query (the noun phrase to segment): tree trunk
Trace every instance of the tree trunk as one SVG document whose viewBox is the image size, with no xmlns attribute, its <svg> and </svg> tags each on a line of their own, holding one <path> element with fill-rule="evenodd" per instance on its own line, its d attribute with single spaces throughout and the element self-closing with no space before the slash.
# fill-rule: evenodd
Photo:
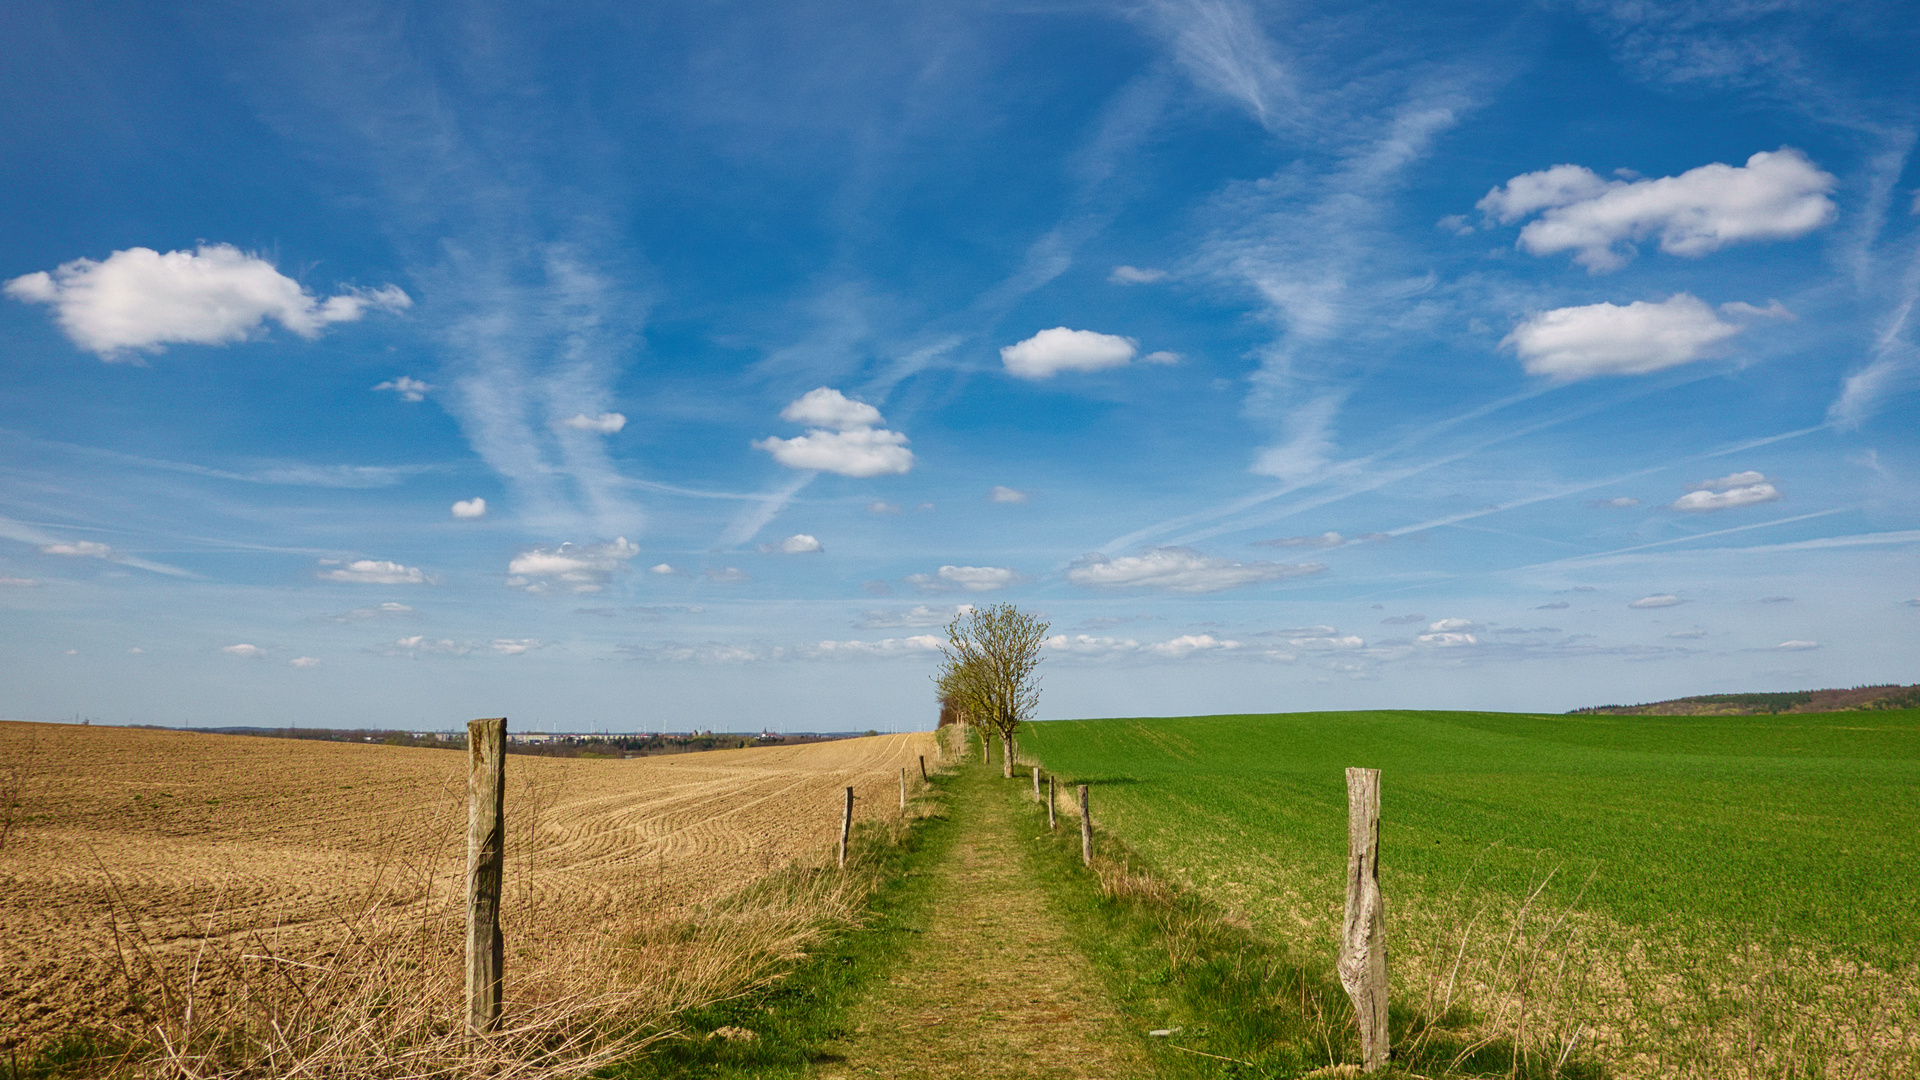
<svg viewBox="0 0 1920 1080">
<path fill-rule="evenodd" d="M 1011 733 L 1003 732 L 1001 739 L 1003 758 L 1003 777 L 1007 779 L 1013 779 L 1013 738 Z"/>
</svg>

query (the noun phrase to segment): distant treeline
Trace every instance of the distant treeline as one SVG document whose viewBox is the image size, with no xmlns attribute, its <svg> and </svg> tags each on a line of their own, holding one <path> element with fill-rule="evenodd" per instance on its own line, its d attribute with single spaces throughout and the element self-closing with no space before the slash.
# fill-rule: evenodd
<svg viewBox="0 0 1920 1080">
<path fill-rule="evenodd" d="M 872 732 L 759 734 L 711 732 L 686 734 L 538 735 L 531 741 L 510 741 L 507 748 L 510 754 L 571 758 L 618 758 L 630 756 L 652 756 L 760 746 L 795 745 L 877 734 Z M 264 737 L 359 743 L 455 750 L 465 748 L 465 733 L 428 733 L 398 730 L 286 727 L 278 728 L 235 726 L 189 729 L 197 732 Z M 156 725 L 133 725 L 141 727 L 160 727 Z"/>
<path fill-rule="evenodd" d="M 1883 684 L 1842 689 L 1828 689 L 1788 692 L 1699 695 L 1630 706 L 1612 705 L 1571 710 L 1571 714 L 1650 715 L 1750 715 L 1920 708 L 1920 685 Z"/>
</svg>

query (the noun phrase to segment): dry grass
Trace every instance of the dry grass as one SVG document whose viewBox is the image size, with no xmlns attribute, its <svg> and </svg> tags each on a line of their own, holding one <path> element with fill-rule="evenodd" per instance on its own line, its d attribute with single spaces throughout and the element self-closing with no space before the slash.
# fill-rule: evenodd
<svg viewBox="0 0 1920 1080">
<path fill-rule="evenodd" d="M 12 1026 L 0 1036 L 17 1049 L 86 1028 L 123 1050 L 120 1061 L 94 1063 L 93 1073 L 147 1077 L 433 1077 L 577 1075 L 662 1035 L 672 1014 L 764 981 L 817 934 L 849 916 L 870 884 L 857 875 L 784 873 L 779 888 L 749 887 L 785 866 L 817 864 L 837 829 L 833 795 L 850 783 L 861 793 L 863 818 L 897 816 L 897 769 L 933 747 L 925 735 L 626 762 L 509 759 L 506 1020 L 498 1033 L 476 1038 L 463 1030 L 464 757 L 435 751 L 42 726 L 0 725 L 0 753 L 31 739 L 55 745 L 40 802 L 0 861 L 0 913 L 8 920 L 6 994 Z M 353 799 L 353 813 L 327 813 L 339 797 Z M 743 898 L 719 907 L 701 901 L 731 892 Z"/>
</svg>

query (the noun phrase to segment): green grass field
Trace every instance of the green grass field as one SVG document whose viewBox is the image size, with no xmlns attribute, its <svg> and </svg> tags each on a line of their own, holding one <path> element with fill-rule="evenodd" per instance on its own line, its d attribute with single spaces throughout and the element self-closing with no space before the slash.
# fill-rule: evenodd
<svg viewBox="0 0 1920 1080">
<path fill-rule="evenodd" d="M 1745 1024 L 1756 1039 L 1795 1039 L 1807 1064 L 1762 1075 L 1823 1075 L 1819 1062 L 1864 1039 L 1912 1041 L 1920 1006 L 1913 976 L 1920 933 L 1920 712 L 1908 710 L 1738 717 L 1562 716 L 1426 712 L 1365 712 L 1062 721 L 1033 725 L 1021 748 L 1065 781 L 1092 784 L 1095 818 L 1161 872 L 1191 882 L 1269 933 L 1332 954 L 1332 929 L 1342 900 L 1345 851 L 1345 766 L 1382 769 L 1382 879 L 1389 909 L 1389 949 L 1432 977 L 1464 939 L 1477 954 L 1503 949 L 1499 926 L 1550 871 L 1555 876 L 1534 908 L 1571 913 L 1569 924 L 1590 930 L 1585 945 L 1561 956 L 1600 974 L 1566 1004 L 1625 1047 L 1673 1039 L 1690 1025 Z M 1836 1008 L 1830 998 L 1856 1007 L 1845 1037 L 1795 1029 L 1788 1012 Z M 1462 910 L 1492 911 L 1477 933 L 1462 928 Z M 1697 1056 L 1719 1035 L 1700 1034 Z"/>
</svg>

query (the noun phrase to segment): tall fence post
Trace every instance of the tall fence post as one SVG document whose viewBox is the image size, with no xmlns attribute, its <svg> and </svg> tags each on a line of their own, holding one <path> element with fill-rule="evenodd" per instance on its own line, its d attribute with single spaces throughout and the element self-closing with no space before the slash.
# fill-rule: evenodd
<svg viewBox="0 0 1920 1080">
<path fill-rule="evenodd" d="M 907 770 L 903 765 L 899 772 L 899 781 L 900 809 L 903 815 L 907 807 Z"/>
<path fill-rule="evenodd" d="M 504 768 L 506 718 L 477 719 L 468 723 L 469 772 L 468 879 L 466 978 L 469 1028 L 482 1034 L 496 1027 L 501 1017 L 504 946 L 500 915 L 503 886 L 505 777 Z"/>
<path fill-rule="evenodd" d="M 1047 798 L 1049 831 L 1057 829 L 1056 811 L 1055 778 L 1049 774 L 1047 782 Z"/>
<path fill-rule="evenodd" d="M 1385 1065 L 1389 1055 L 1388 978 L 1384 928 L 1384 911 L 1378 876 L 1380 790 L 1378 769 L 1348 768 L 1345 772 L 1349 806 L 1349 845 L 1344 922 L 1337 966 L 1340 980 L 1354 1007 L 1361 1044 L 1364 1070 L 1372 1073 Z"/>
<path fill-rule="evenodd" d="M 1082 784 L 1077 786 L 1081 823 L 1083 865 L 1091 866 L 1093 854 L 1093 829 L 1090 814 L 1088 785 Z"/>
<path fill-rule="evenodd" d="M 838 865 L 844 869 L 847 858 L 853 812 L 854 797 L 854 788 L 850 786 L 845 789 L 845 802 L 838 849 Z"/>
<path fill-rule="evenodd" d="M 1038 766 L 1032 766 L 1032 775 L 1033 795 L 1037 800 L 1040 795 L 1040 770 Z"/>
<path fill-rule="evenodd" d="M 919 755 L 919 764 L 920 774 L 923 782 L 928 782 L 928 777 L 924 755 Z"/>
</svg>

